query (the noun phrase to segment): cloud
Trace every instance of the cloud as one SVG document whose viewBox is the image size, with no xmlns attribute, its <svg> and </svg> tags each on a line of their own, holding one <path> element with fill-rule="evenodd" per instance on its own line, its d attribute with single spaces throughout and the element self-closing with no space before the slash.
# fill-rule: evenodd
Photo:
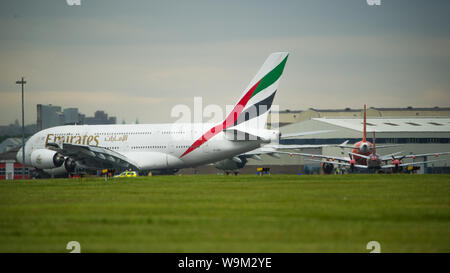
<svg viewBox="0 0 450 273">
<path fill-rule="evenodd" d="M 330 34 L 300 35 L 296 32 L 256 37 L 237 35 L 232 37 L 185 39 L 189 32 L 181 38 L 174 35 L 182 31 L 174 24 L 171 29 L 156 27 L 146 21 L 128 21 L 123 18 L 110 18 L 60 17 L 46 20 L 39 18 L 26 18 L 20 21 L 19 28 L 24 29 L 31 24 L 37 23 L 23 38 L 8 29 L 14 29 L 15 20 L 1 18 L 0 31 L 7 34 L 2 41 L 0 72 L 1 122 L 6 123 L 12 121 L 19 113 L 13 101 L 17 101 L 17 87 L 13 82 L 23 74 L 28 79 L 26 98 L 28 113 L 35 113 L 36 103 L 79 107 L 82 112 L 89 114 L 98 109 L 106 110 L 110 114 L 132 121 L 138 116 L 142 122 L 168 121 L 170 108 L 179 103 L 189 103 L 196 96 L 202 96 L 206 104 L 216 103 L 224 107 L 235 102 L 268 54 L 275 51 L 287 51 L 291 53 L 280 89 L 274 102 L 279 104 L 281 109 L 289 109 L 358 107 L 369 100 L 381 105 L 398 106 L 426 104 L 443 106 L 448 103 L 449 80 L 445 72 L 450 65 L 450 37 L 428 37 L 412 34 L 398 36 L 390 34 Z M 431 88 L 437 80 L 441 84 L 439 89 Z M 433 60 L 438 60 L 442 65 L 438 68 Z M 36 120 L 33 116 L 26 119 L 32 122 Z M 422 97 L 429 92 L 425 101 Z"/>
<path fill-rule="evenodd" d="M 426 104 L 436 106 L 448 106 L 448 103 L 450 103 L 450 90 L 446 90 L 438 88 L 432 88 L 425 90 L 423 94 L 423 103 Z"/>
</svg>

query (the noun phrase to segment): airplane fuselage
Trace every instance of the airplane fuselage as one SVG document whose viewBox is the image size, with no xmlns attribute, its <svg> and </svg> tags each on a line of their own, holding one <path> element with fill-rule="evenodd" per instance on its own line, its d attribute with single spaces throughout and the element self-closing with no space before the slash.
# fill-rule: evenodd
<svg viewBox="0 0 450 273">
<path fill-rule="evenodd" d="M 258 140 L 235 141 L 228 138 L 224 132 L 220 132 L 186 154 L 185 153 L 204 132 L 211 128 L 214 124 L 144 124 L 140 125 L 71 125 L 54 127 L 43 130 L 35 134 L 25 144 L 25 161 L 27 165 L 31 165 L 31 155 L 33 151 L 40 149 L 46 149 L 47 145 L 53 143 L 60 145 L 65 143 L 94 146 L 109 149 L 126 157 L 138 167 L 140 171 L 147 170 L 176 169 L 196 166 L 214 162 L 258 148 L 262 141 Z"/>
<path fill-rule="evenodd" d="M 376 154 L 370 154 L 369 157 L 369 159 L 365 160 L 368 162 L 366 162 L 368 169 L 380 169 L 382 164 L 382 163 L 379 156 Z"/>
<path fill-rule="evenodd" d="M 352 151 L 354 154 L 358 154 L 362 155 L 367 156 L 371 153 L 373 148 L 373 144 L 367 141 L 360 141 L 356 143 L 355 143 Z M 365 158 L 354 155 L 354 158 L 358 164 L 362 165 L 366 165 L 367 163 Z"/>
</svg>

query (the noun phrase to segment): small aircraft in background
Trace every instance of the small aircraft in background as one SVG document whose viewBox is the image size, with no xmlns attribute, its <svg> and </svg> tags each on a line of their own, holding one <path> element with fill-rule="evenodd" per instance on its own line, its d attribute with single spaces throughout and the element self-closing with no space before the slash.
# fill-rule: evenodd
<svg viewBox="0 0 450 273">
<path fill-rule="evenodd" d="M 374 148 L 374 144 L 368 141 L 366 137 L 367 133 L 366 126 L 367 128 L 366 115 L 366 104 L 364 104 L 363 123 L 363 133 L 362 140 L 352 145 L 346 143 L 339 145 L 339 147 L 344 148 L 348 148 L 352 149 L 352 155 L 353 153 L 352 159 L 354 159 L 357 164 L 363 165 L 367 164 L 366 159 L 367 161 L 367 156 L 371 154 L 372 153 Z M 379 149 L 382 148 L 396 147 L 399 145 L 382 145 L 378 146 Z"/>
<path fill-rule="evenodd" d="M 330 174 L 334 169 L 335 165 L 349 167 L 351 172 L 353 172 L 357 169 L 382 170 L 390 170 L 393 172 L 401 172 L 404 167 L 434 162 L 441 160 L 433 160 L 418 162 L 412 162 L 404 163 L 403 159 L 410 158 L 414 159 L 418 157 L 433 156 L 437 157 L 444 154 L 450 154 L 450 152 L 429 153 L 405 155 L 399 155 L 403 152 L 398 152 L 385 155 L 380 155 L 376 153 L 376 148 L 380 148 L 394 147 L 399 145 L 384 145 L 376 147 L 375 142 L 375 132 L 373 132 L 373 143 L 366 140 L 366 105 L 364 105 L 363 130 L 363 136 L 362 140 L 352 145 L 345 143 L 337 146 L 344 148 L 350 148 L 353 150 L 348 153 L 349 157 L 343 157 L 327 155 L 287 152 L 278 152 L 280 153 L 289 154 L 290 156 L 297 155 L 306 157 L 310 157 L 309 161 L 314 161 L 321 162 L 322 171 L 326 174 Z M 319 157 L 319 160 L 314 159 Z"/>
<path fill-rule="evenodd" d="M 351 172 L 353 172 L 357 169 L 380 170 L 390 170 L 393 172 L 401 172 L 405 166 L 406 167 L 440 161 L 442 160 L 432 160 L 417 162 L 410 162 L 404 163 L 402 160 L 406 158 L 410 158 L 414 159 L 418 157 L 431 156 L 439 157 L 439 155 L 450 154 L 450 152 L 430 153 L 406 155 L 398 155 L 402 152 L 398 152 L 385 155 L 380 155 L 376 153 L 375 136 L 375 132 L 374 135 L 373 145 L 371 149 L 371 154 L 365 155 L 359 153 L 349 152 L 349 157 L 338 157 L 332 156 L 301 153 L 296 153 L 278 152 L 288 154 L 291 156 L 296 155 L 307 157 L 311 157 L 310 161 L 314 161 L 321 162 L 322 171 L 326 174 L 331 174 L 334 169 L 334 165 L 349 167 Z M 315 158 L 326 159 L 324 160 L 316 160 Z M 359 157 L 358 161 L 354 158 Z"/>
</svg>

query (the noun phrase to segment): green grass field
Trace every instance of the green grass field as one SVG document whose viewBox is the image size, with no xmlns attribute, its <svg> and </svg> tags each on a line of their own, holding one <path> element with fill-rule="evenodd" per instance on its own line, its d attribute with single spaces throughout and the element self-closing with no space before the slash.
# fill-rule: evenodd
<svg viewBox="0 0 450 273">
<path fill-rule="evenodd" d="M 450 252 L 450 175 L 368 175 L 312 176 L 276 175 L 260 177 L 255 175 L 229 176 L 203 175 L 186 175 L 182 176 L 160 176 L 110 180 L 96 179 L 72 180 L 64 179 L 21 181 L 0 181 L 0 252 L 68 252 L 65 245 L 70 241 L 78 241 L 81 245 L 81 252 L 369 252 L 365 245 L 374 239 L 380 243 L 382 252 Z"/>
</svg>

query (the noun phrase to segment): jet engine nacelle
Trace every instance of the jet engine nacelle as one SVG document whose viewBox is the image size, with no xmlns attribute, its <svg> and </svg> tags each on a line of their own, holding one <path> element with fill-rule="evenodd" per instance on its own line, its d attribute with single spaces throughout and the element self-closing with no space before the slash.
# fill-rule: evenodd
<svg viewBox="0 0 450 273">
<path fill-rule="evenodd" d="M 402 172 L 403 168 L 403 167 L 399 165 L 401 165 L 401 161 L 396 159 L 396 160 L 393 161 L 394 169 L 393 167 L 393 172 L 396 173 Z"/>
<path fill-rule="evenodd" d="M 48 169 L 57 168 L 61 166 L 65 161 L 64 156 L 54 151 L 47 149 L 40 149 L 33 151 L 31 154 L 31 162 L 32 166 L 37 168 L 40 169 Z"/>
<path fill-rule="evenodd" d="M 322 169 L 325 174 L 331 174 L 333 172 L 334 168 L 333 164 L 329 163 L 322 163 Z"/>
<path fill-rule="evenodd" d="M 71 173 L 75 171 L 76 166 L 76 162 L 72 159 L 69 157 L 68 156 L 64 162 L 64 164 L 65 170 L 69 173 Z"/>
<path fill-rule="evenodd" d="M 237 170 L 242 168 L 246 165 L 247 161 L 247 158 L 244 156 L 238 156 L 238 157 L 227 159 L 222 160 L 215 163 L 214 162 L 214 166 L 218 169 L 222 170 L 229 171 Z"/>
<path fill-rule="evenodd" d="M 67 177 L 67 174 L 74 173 L 75 170 L 77 166 L 77 164 L 72 158 L 68 157 L 66 157 L 63 164 L 61 166 L 53 168 L 43 169 L 44 174 L 40 174 L 41 179 L 42 178 L 49 177 Z"/>
<path fill-rule="evenodd" d="M 360 153 L 365 154 L 371 152 L 371 148 L 369 144 L 367 142 L 363 142 L 362 144 L 361 142 L 359 149 Z"/>
</svg>

